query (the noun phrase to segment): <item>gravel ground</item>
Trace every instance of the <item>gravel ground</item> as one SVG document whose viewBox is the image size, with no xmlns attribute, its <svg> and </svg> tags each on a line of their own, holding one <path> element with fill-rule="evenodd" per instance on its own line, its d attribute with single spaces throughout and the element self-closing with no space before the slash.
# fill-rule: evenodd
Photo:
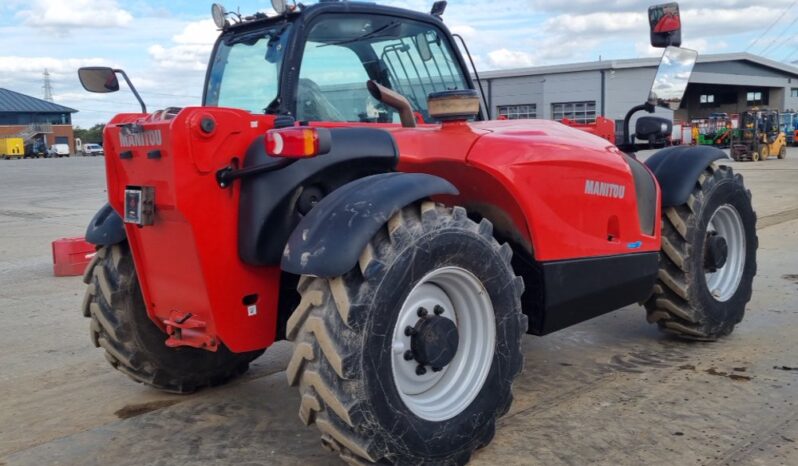
<svg viewBox="0 0 798 466">
<path fill-rule="evenodd" d="M 475 456 L 474 464 L 494 465 L 651 464 L 798 464 L 798 341 L 794 333 L 798 327 L 798 150 L 791 149 L 787 160 L 732 165 L 751 188 L 759 218 L 759 272 L 746 318 L 731 337 L 717 343 L 688 344 L 665 336 L 645 322 L 643 309 L 634 305 L 544 338 L 529 336 L 525 341 L 526 367 L 515 387 L 516 400 L 509 415 L 502 419 L 494 442 Z M 112 370 L 88 339 L 88 321 L 79 314 L 84 287 L 79 278 L 53 278 L 49 243 L 57 238 L 82 235 L 87 222 L 105 200 L 103 159 L 72 158 L 0 162 L 0 394 L 0 465 L 90 464 L 300 464 L 304 466 L 336 464 L 337 458 L 320 447 L 316 430 L 304 428 L 297 416 L 297 392 L 286 385 L 283 371 L 291 348 L 286 342 L 274 345 L 254 365 L 250 373 L 234 384 L 184 397 L 155 392 Z"/>
</svg>

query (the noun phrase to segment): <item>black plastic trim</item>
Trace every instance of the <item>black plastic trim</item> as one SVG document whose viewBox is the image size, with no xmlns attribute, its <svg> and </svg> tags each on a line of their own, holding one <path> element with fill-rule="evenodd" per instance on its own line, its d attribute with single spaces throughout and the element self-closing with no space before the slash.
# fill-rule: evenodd
<svg viewBox="0 0 798 466">
<path fill-rule="evenodd" d="M 713 161 L 728 158 L 725 152 L 715 147 L 707 146 L 678 146 L 664 149 L 657 152 L 644 162 L 654 174 L 661 188 L 662 194 L 662 207 L 673 207 L 685 204 L 694 188 L 699 176 Z"/>
<path fill-rule="evenodd" d="M 409 204 L 434 195 L 458 195 L 458 190 L 448 181 L 433 175 L 413 173 L 386 173 L 359 179 L 340 188 L 325 198 L 304 217 L 289 238 L 281 263 L 282 270 L 290 273 L 330 278 L 343 275 L 354 267 L 367 244 L 376 233 L 396 213 Z"/>
<path fill-rule="evenodd" d="M 121 243 L 126 240 L 126 234 L 122 219 L 107 202 L 94 216 L 89 225 L 86 232 L 85 239 L 88 243 L 100 246 L 109 246 Z"/>
<path fill-rule="evenodd" d="M 279 169 L 242 178 L 239 212 L 239 256 L 245 263 L 262 266 L 279 264 L 288 238 L 307 210 L 299 208 L 309 200 L 303 198 L 303 193 L 313 191 L 316 201 L 351 181 L 374 174 L 394 171 L 398 160 L 398 149 L 390 133 L 378 128 L 332 128 L 330 132 L 330 150 L 327 154 L 305 159 L 301 159 Z M 242 170 L 251 172 L 290 160 L 270 157 L 265 154 L 262 135 L 252 143 L 245 158 Z"/>
<path fill-rule="evenodd" d="M 659 265 L 659 252 L 652 252 L 541 263 L 544 299 L 543 306 L 527 306 L 525 301 L 524 311 L 529 317 L 529 333 L 537 335 L 545 335 L 571 326 L 634 303 L 644 301 L 651 293 L 656 281 Z"/>
<path fill-rule="evenodd" d="M 657 210 L 657 189 L 655 179 L 643 163 L 627 155 L 623 155 L 631 169 L 635 185 L 636 198 L 638 214 L 641 231 L 648 235 L 653 235 L 654 233 Z"/>
</svg>

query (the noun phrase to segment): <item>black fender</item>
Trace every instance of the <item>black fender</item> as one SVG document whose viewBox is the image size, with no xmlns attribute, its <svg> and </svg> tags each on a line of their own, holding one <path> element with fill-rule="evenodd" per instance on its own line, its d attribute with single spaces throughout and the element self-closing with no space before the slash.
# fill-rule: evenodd
<svg viewBox="0 0 798 466">
<path fill-rule="evenodd" d="M 728 158 L 726 154 L 718 148 L 709 146 L 677 146 L 664 149 L 657 152 L 644 162 L 655 176 L 661 188 L 663 207 L 673 207 L 685 204 L 694 188 L 696 181 L 701 173 L 716 160 Z"/>
<path fill-rule="evenodd" d="M 393 172 L 398 162 L 398 150 L 392 135 L 383 129 L 373 128 L 331 128 L 331 147 L 327 154 L 301 160 L 281 169 L 242 179 L 239 209 L 238 254 L 244 263 L 257 266 L 276 266 L 280 263 L 284 247 L 289 237 L 301 220 L 317 202 L 347 183 L 373 174 Z M 243 167 L 248 168 L 272 163 L 276 160 L 264 154 L 264 143 L 262 135 L 252 143 L 246 155 Z"/>
<path fill-rule="evenodd" d="M 89 243 L 98 246 L 109 246 L 121 243 L 126 240 L 126 234 L 123 221 L 117 212 L 107 202 L 95 215 L 91 221 L 86 231 L 85 240 Z"/>
<path fill-rule="evenodd" d="M 391 217 L 407 205 L 434 195 L 458 195 L 458 191 L 451 183 L 439 177 L 427 174 L 385 173 L 359 179 L 343 186 L 319 202 L 300 222 L 289 238 L 282 257 L 281 266 L 284 271 L 298 275 L 310 275 L 328 278 L 343 275 L 355 266 L 362 252 L 370 240 Z"/>
</svg>

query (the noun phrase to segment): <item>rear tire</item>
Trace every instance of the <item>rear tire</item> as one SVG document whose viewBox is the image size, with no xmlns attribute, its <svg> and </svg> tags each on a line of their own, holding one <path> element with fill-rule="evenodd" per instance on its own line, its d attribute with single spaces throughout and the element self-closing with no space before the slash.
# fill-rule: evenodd
<svg viewBox="0 0 798 466">
<path fill-rule="evenodd" d="M 496 419 L 508 411 L 512 400 L 511 385 L 523 366 L 521 339 L 526 330 L 527 318 L 520 312 L 523 281 L 512 272 L 510 246 L 498 244 L 493 237 L 491 223 L 484 219 L 479 225 L 468 218 L 463 208 L 451 209 L 427 202 L 408 207 L 396 214 L 363 251 L 357 266 L 345 275 L 332 279 L 302 277 L 297 287 L 303 298 L 287 325 L 287 338 L 297 344 L 287 370 L 289 385 L 298 386 L 301 396 L 300 419 L 307 425 L 315 423 L 322 434 L 322 444 L 352 464 L 369 463 L 410 465 L 462 465 L 468 462 L 473 452 L 493 440 Z M 407 328 L 424 328 L 424 322 L 445 320 L 451 315 L 446 324 L 457 321 L 456 356 L 442 367 L 425 366 L 414 335 L 405 333 Z M 436 278 L 448 273 L 469 278 L 458 285 Z M 474 324 L 468 315 L 482 316 L 488 319 Z M 494 337 L 480 340 L 488 332 Z"/>
<path fill-rule="evenodd" d="M 756 217 L 751 204 L 751 195 L 744 185 L 742 175 L 734 175 L 731 168 L 712 164 L 700 175 L 695 187 L 686 204 L 681 206 L 666 208 L 662 220 L 662 249 L 658 279 L 653 294 L 645 304 L 649 322 L 657 323 L 661 329 L 687 339 L 712 340 L 728 335 L 741 320 L 752 294 L 752 282 L 757 270 L 756 255 L 758 240 L 756 233 Z M 728 252 L 725 264 L 719 268 L 708 268 L 712 230 L 717 234 L 729 232 L 724 239 Z"/>
<path fill-rule="evenodd" d="M 191 393 L 203 387 L 220 385 L 247 371 L 250 362 L 259 356 L 263 351 L 238 354 L 230 352 L 222 343 L 216 352 L 189 347 L 170 348 L 165 345 L 167 335 L 150 320 L 145 307 L 128 243 L 123 244 L 100 248 L 84 274 L 84 280 L 88 285 L 83 304 L 83 315 L 91 319 L 90 330 L 91 339 L 95 346 L 104 349 L 106 358 L 112 366 L 136 381 L 172 393 Z"/>
<path fill-rule="evenodd" d="M 781 148 L 778 155 L 778 159 L 785 159 L 787 154 L 787 149 L 786 145 L 785 145 L 781 147 Z"/>
</svg>

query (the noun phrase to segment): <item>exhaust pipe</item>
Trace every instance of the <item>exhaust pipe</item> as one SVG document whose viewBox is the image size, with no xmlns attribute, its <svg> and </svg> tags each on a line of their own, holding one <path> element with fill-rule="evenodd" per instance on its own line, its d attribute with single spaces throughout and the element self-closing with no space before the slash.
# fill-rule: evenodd
<svg viewBox="0 0 798 466">
<path fill-rule="evenodd" d="M 409 102 L 404 96 L 382 85 L 373 80 L 367 81 L 367 87 L 371 95 L 377 100 L 395 109 L 399 112 L 402 126 L 406 128 L 412 128 L 416 127 L 416 120 L 415 115 Z"/>
</svg>

